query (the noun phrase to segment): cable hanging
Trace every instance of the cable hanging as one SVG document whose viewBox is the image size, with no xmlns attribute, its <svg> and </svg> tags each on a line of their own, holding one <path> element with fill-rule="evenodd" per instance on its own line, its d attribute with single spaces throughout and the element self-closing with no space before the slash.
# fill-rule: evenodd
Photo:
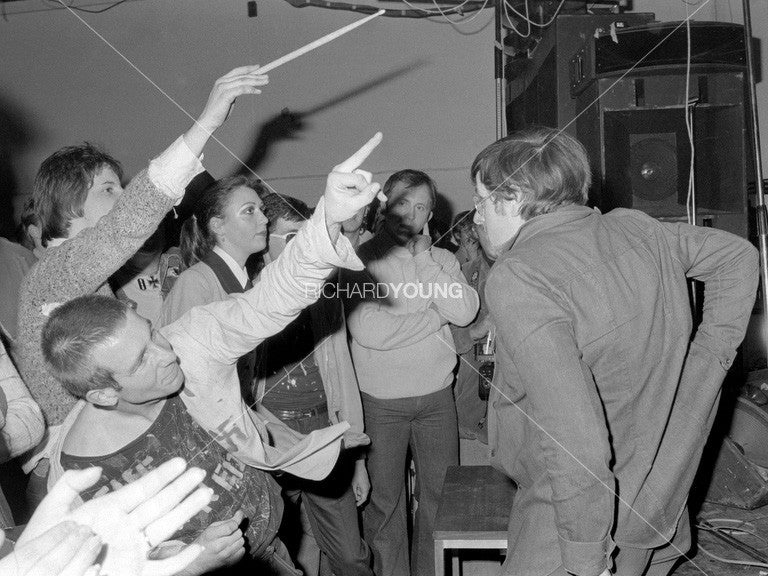
<svg viewBox="0 0 768 576">
<path fill-rule="evenodd" d="M 442 15 L 443 17 L 454 14 L 462 16 L 468 13 L 480 11 L 489 4 L 488 0 L 464 0 L 458 5 L 442 8 L 441 9 L 437 0 L 433 2 L 436 8 L 435 10 L 416 7 L 409 2 L 404 0 L 405 5 L 409 5 L 409 9 L 396 9 L 386 8 L 383 16 L 398 18 L 428 18 Z M 381 7 L 361 4 L 326 0 L 284 0 L 292 6 L 298 8 L 313 7 L 356 12 L 370 14 L 380 11 Z"/>
</svg>

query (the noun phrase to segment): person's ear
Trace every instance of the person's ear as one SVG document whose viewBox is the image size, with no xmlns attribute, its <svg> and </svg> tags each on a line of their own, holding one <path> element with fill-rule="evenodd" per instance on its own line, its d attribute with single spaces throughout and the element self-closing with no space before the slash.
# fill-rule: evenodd
<svg viewBox="0 0 768 576">
<path fill-rule="evenodd" d="M 222 238 L 224 223 L 224 219 L 218 216 L 214 216 L 210 218 L 208 226 L 209 226 L 211 232 L 218 238 Z"/>
<path fill-rule="evenodd" d="M 112 407 L 117 404 L 119 397 L 116 389 L 111 387 L 104 388 L 94 389 L 86 392 L 85 397 L 86 401 L 94 405 L 104 407 Z"/>
<path fill-rule="evenodd" d="M 503 202 L 506 213 L 512 216 L 519 216 L 521 210 L 522 204 L 519 193 L 514 196 L 514 199 L 508 200 Z"/>
<path fill-rule="evenodd" d="M 433 216 L 433 212 L 431 211 L 430 211 L 427 221 L 428 222 L 432 220 Z"/>
</svg>

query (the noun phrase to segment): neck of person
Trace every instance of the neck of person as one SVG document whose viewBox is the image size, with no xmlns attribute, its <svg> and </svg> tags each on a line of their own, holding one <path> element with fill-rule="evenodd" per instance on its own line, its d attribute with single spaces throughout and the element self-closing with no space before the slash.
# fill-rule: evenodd
<svg viewBox="0 0 768 576">
<path fill-rule="evenodd" d="M 100 456 L 118 451 L 144 434 L 153 425 L 168 398 L 163 398 L 154 401 L 136 405 L 119 400 L 117 405 L 110 407 L 97 406 L 89 402 L 79 415 L 77 420 L 65 439 L 63 448 L 64 452 L 73 456 Z M 99 433 L 93 434 L 97 429 Z"/>
<path fill-rule="evenodd" d="M 398 246 L 405 248 L 408 243 L 413 237 L 413 235 L 403 240 L 399 237 L 391 232 L 387 227 L 384 227 L 382 231 L 386 241 L 393 245 Z"/>
<path fill-rule="evenodd" d="M 237 264 L 241 269 L 245 267 L 245 263 L 250 255 L 249 253 L 247 254 L 231 245 L 227 245 L 227 243 L 222 243 L 215 245 L 220 249 L 226 252 L 230 257 L 234 259 Z"/>
</svg>

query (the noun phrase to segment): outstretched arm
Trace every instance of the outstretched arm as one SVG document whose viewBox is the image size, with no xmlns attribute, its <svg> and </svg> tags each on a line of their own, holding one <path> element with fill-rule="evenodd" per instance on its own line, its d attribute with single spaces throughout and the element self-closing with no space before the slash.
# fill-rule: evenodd
<svg viewBox="0 0 768 576">
<path fill-rule="evenodd" d="M 378 183 L 369 183 L 369 177 L 357 168 L 382 138 L 380 132 L 345 162 L 335 167 L 328 178 L 325 194 L 320 200 L 313 215 L 277 259 L 264 268 L 259 279 L 252 289 L 243 294 L 233 295 L 225 300 L 194 308 L 177 321 L 163 328 L 164 334 L 170 340 L 183 362 L 188 357 L 230 365 L 265 339 L 281 330 L 307 306 L 318 299 L 326 279 L 336 267 L 360 269 L 362 265 L 349 241 L 339 233 L 341 223 L 371 201 L 380 189 Z"/>
</svg>

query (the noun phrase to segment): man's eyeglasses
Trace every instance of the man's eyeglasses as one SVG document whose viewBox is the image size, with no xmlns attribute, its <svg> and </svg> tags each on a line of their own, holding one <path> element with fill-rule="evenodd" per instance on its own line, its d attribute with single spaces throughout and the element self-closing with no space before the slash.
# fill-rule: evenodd
<svg viewBox="0 0 768 576">
<path fill-rule="evenodd" d="M 476 211 L 480 216 L 484 215 L 484 211 L 485 205 L 489 202 L 493 202 L 493 196 L 491 195 L 485 197 L 481 197 L 473 194 L 473 203 Z"/>
</svg>

